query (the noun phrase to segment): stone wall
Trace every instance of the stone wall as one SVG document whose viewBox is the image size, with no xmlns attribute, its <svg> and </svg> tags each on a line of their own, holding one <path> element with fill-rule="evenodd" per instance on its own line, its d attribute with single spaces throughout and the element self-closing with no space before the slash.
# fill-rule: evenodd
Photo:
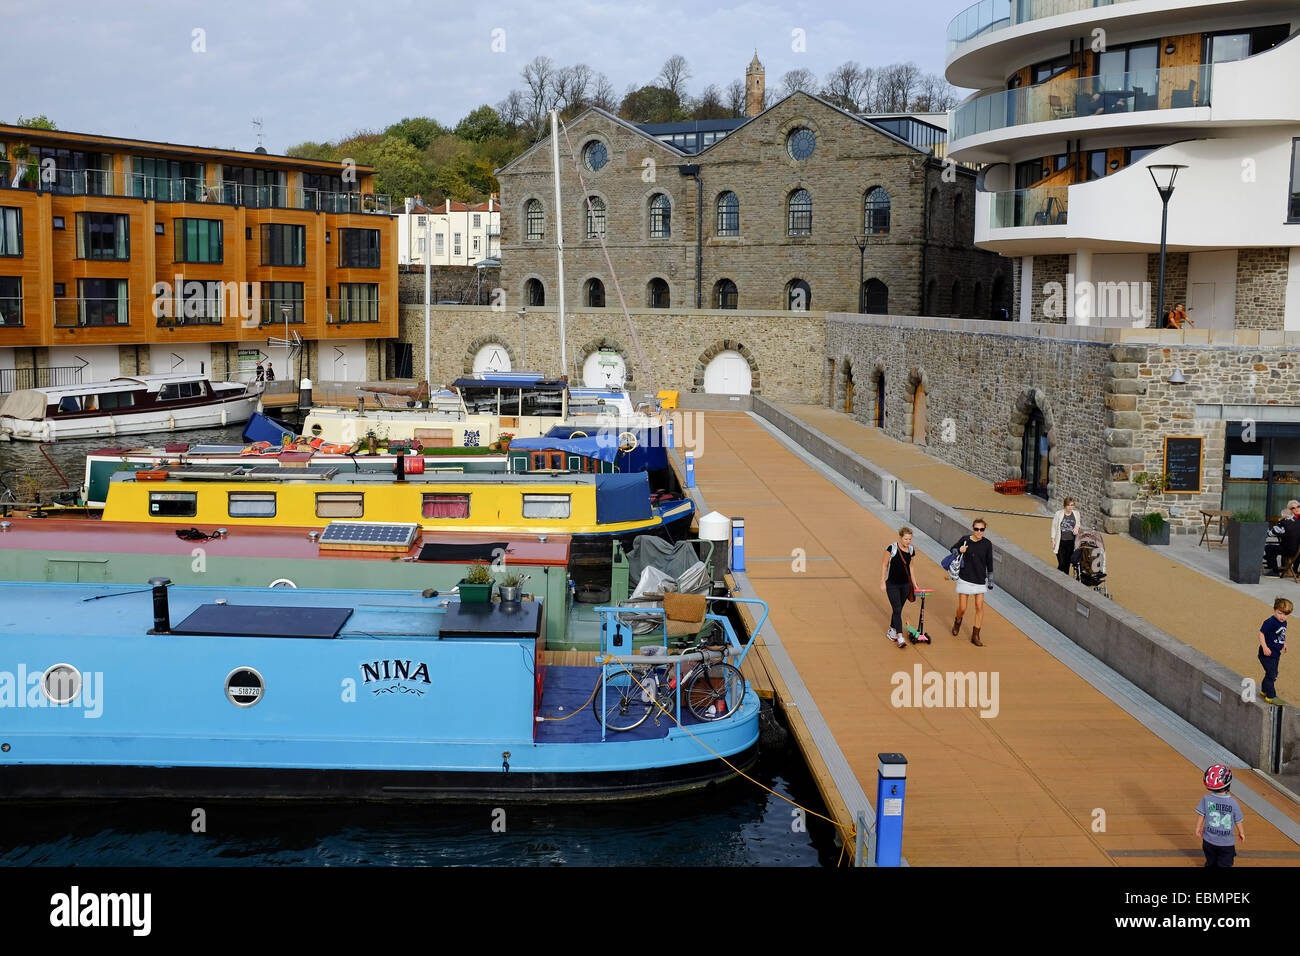
<svg viewBox="0 0 1300 956">
<path fill-rule="evenodd" d="M 501 268 L 485 268 L 480 270 L 472 266 L 451 266 L 439 265 L 430 268 L 431 303 L 453 300 L 463 304 L 478 304 L 480 295 L 483 304 L 490 304 L 493 290 L 500 286 Z M 398 296 L 400 305 L 424 305 L 424 268 L 398 267 Z"/>
<path fill-rule="evenodd" d="M 1167 313 L 1177 304 L 1188 305 L 1188 279 L 1189 257 L 1187 252 L 1167 252 L 1166 256 L 1164 308 Z M 1158 301 L 1160 257 L 1158 252 L 1147 256 L 1147 278 L 1150 288 L 1150 308 L 1152 312 L 1152 324 L 1159 328 L 1162 324 L 1156 315 Z"/>
<path fill-rule="evenodd" d="M 1269 330 L 1282 330 L 1284 326 L 1285 298 L 1289 274 L 1289 248 L 1243 248 L 1238 250 L 1235 307 L 1237 328 Z"/>
<path fill-rule="evenodd" d="M 584 360 L 596 349 L 609 348 L 620 353 L 629 371 L 629 389 L 703 391 L 703 370 L 708 361 L 722 351 L 737 351 L 749 361 L 754 391 L 778 401 L 817 403 L 824 400 L 825 322 L 822 312 L 803 313 L 747 311 L 631 310 L 632 323 L 650 371 L 647 379 L 622 311 L 614 309 L 585 309 L 566 313 L 566 345 L 570 379 L 579 381 Z M 434 306 L 431 310 L 431 379 L 443 384 L 471 371 L 475 353 L 485 345 L 500 344 L 511 359 L 512 368 L 561 375 L 557 310 L 528 307 L 523 323 L 515 311 L 495 311 L 489 307 Z M 412 345 L 414 379 L 424 378 L 424 307 L 406 306 L 399 322 L 399 341 Z"/>
<path fill-rule="evenodd" d="M 1069 256 L 1063 254 L 1034 256 L 1032 282 L 1033 280 L 1031 321 L 1058 324 L 1066 324 L 1067 320 L 1064 309 L 1065 299 L 1070 294 L 1066 284 L 1069 267 Z M 1050 283 L 1058 283 L 1062 289 L 1061 304 L 1060 315 L 1046 316 L 1044 308 L 1046 296 L 1045 288 Z M 1018 317 L 1018 307 L 1014 317 Z"/>
</svg>

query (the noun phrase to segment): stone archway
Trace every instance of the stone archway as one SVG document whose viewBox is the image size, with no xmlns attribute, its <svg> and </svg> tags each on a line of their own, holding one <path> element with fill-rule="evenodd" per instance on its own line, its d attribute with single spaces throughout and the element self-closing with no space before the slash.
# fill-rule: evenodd
<svg viewBox="0 0 1300 956">
<path fill-rule="evenodd" d="M 739 340 L 720 340 L 707 348 L 699 357 L 694 373 L 692 391 L 704 392 L 705 369 L 715 357 L 724 352 L 735 352 L 742 356 L 749 365 L 751 376 L 750 394 L 761 394 L 760 370 L 751 352 Z"/>
<path fill-rule="evenodd" d="M 915 367 L 909 372 L 905 388 L 905 402 L 909 413 L 905 416 L 903 430 L 904 440 L 916 444 L 927 445 L 926 402 L 931 389 L 928 374 L 923 367 Z"/>
<path fill-rule="evenodd" d="M 1029 387 L 1019 395 L 1009 421 L 1004 456 L 1006 479 L 1026 479 L 1027 483 L 1032 481 L 1032 476 L 1023 474 L 1022 461 L 1022 450 L 1027 426 L 1036 409 L 1042 415 L 1043 428 L 1047 443 L 1047 460 L 1048 466 L 1047 499 L 1050 503 L 1057 498 L 1056 469 L 1058 464 L 1056 416 L 1054 407 L 1041 388 Z"/>
<path fill-rule="evenodd" d="M 578 357 L 574 366 L 580 377 L 589 357 L 598 352 L 604 350 L 616 352 L 623 359 L 625 370 L 625 375 L 623 383 L 623 389 L 630 392 L 634 386 L 634 364 L 629 358 L 628 352 L 618 341 L 603 336 L 586 343 L 578 349 Z"/>
<path fill-rule="evenodd" d="M 846 353 L 841 355 L 835 363 L 831 408 L 836 411 L 854 415 L 854 410 L 860 407 L 860 393 L 862 386 L 855 371 L 855 360 Z"/>
<path fill-rule="evenodd" d="M 884 363 L 878 363 L 870 376 L 871 386 L 871 412 L 870 421 L 874 426 L 884 429 L 886 418 L 886 377 Z"/>
<path fill-rule="evenodd" d="M 503 336 L 495 335 L 488 335 L 476 338 L 471 341 L 465 353 L 463 363 L 463 373 L 470 376 L 474 371 L 473 367 L 475 359 L 481 349 L 488 346 L 497 346 L 503 349 L 510 360 L 511 369 L 517 368 L 517 357 L 509 343 L 505 342 Z"/>
</svg>

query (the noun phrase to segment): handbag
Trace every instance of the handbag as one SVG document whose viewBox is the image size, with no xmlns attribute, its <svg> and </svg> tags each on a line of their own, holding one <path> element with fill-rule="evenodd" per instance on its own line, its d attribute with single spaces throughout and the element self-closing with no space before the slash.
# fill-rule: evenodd
<svg viewBox="0 0 1300 956">
<path fill-rule="evenodd" d="M 962 559 L 962 554 L 959 552 L 952 552 L 941 561 L 941 566 L 948 572 L 950 579 L 954 582 L 959 581 Z"/>
</svg>

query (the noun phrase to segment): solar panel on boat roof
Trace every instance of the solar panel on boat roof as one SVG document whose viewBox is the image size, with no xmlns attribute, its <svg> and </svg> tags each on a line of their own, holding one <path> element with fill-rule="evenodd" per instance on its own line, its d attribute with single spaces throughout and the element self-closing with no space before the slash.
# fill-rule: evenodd
<svg viewBox="0 0 1300 956">
<path fill-rule="evenodd" d="M 343 521 L 334 521 L 327 526 L 320 539 L 320 543 L 325 544 L 384 545 L 409 546 L 414 539 L 419 527 L 416 523 L 382 523 Z"/>
</svg>

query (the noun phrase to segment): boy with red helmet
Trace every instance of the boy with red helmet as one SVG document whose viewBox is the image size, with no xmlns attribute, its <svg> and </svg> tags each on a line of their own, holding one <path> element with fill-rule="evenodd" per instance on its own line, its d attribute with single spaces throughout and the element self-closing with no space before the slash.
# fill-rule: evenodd
<svg viewBox="0 0 1300 956">
<path fill-rule="evenodd" d="M 1208 793 L 1203 796 L 1197 808 L 1196 836 L 1202 839 L 1202 847 L 1206 860 L 1205 867 L 1233 867 L 1237 842 L 1245 843 L 1244 817 L 1239 803 L 1229 794 L 1233 774 L 1229 768 L 1219 763 L 1205 770 L 1204 781 Z"/>
</svg>

